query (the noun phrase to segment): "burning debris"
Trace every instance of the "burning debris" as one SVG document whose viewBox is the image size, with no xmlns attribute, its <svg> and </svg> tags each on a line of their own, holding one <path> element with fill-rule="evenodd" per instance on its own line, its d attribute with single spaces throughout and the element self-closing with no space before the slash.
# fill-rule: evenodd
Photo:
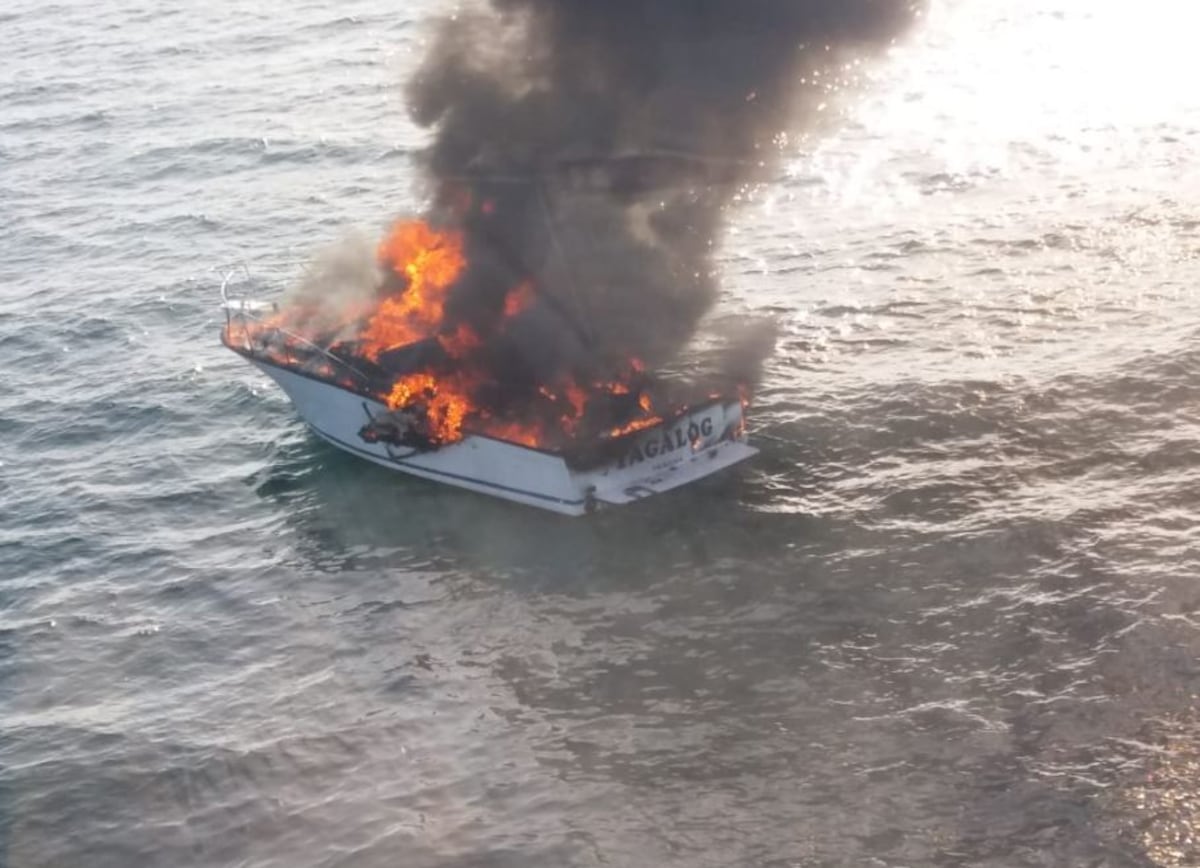
<svg viewBox="0 0 1200 868">
<path fill-rule="evenodd" d="M 730 394 L 738 406 L 747 400 L 775 340 L 770 324 L 751 323 L 708 361 L 709 375 L 702 383 L 651 375 L 679 357 L 718 294 L 712 257 L 732 195 L 769 175 L 777 137 L 808 104 L 828 98 L 854 52 L 887 44 L 918 12 L 915 0 L 495 0 L 490 5 L 440 21 L 430 52 L 408 87 L 413 119 L 435 132 L 421 163 L 431 186 L 431 205 L 424 219 L 400 219 L 376 248 L 356 238 L 328 253 L 278 310 L 264 316 L 238 309 L 223 340 L 248 357 L 361 396 L 383 409 L 358 420 L 357 441 L 388 450 L 437 451 L 477 435 L 552 453 L 596 454 L 598 444 L 624 442 L 648 431 L 653 457 L 741 436 L 741 407 L 708 419 L 706 433 L 689 436 L 696 408 Z"/>
</svg>

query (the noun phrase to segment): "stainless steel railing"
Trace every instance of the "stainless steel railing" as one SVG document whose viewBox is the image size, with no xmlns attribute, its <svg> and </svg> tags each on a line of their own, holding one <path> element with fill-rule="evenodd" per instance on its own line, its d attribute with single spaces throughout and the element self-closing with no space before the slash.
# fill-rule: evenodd
<svg viewBox="0 0 1200 868">
<path fill-rule="evenodd" d="M 278 303 L 237 296 L 235 288 L 239 280 L 251 281 L 250 269 L 243 261 L 224 268 L 220 286 L 221 303 L 227 319 L 223 338 L 226 344 L 250 357 L 286 367 L 353 389 L 372 391 L 372 378 L 349 360 L 270 319 L 280 313 Z"/>
</svg>

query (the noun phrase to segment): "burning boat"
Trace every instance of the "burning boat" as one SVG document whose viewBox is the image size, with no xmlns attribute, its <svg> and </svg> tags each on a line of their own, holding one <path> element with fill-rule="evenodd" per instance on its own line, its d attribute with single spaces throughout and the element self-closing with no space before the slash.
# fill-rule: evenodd
<svg viewBox="0 0 1200 868">
<path fill-rule="evenodd" d="M 377 247 L 367 242 L 337 268 L 316 268 L 276 306 L 226 298 L 223 343 L 274 378 L 315 433 L 343 449 L 398 471 L 569 514 L 634 500 L 705 477 L 755 454 L 745 440 L 744 405 L 776 343 L 773 322 L 742 317 L 705 322 L 720 294 L 717 252 L 730 209 L 777 175 L 792 130 L 856 80 L 861 51 L 884 48 L 921 13 L 925 0 L 629 0 L 489 0 L 431 21 L 432 37 L 405 90 L 409 117 L 430 139 L 414 156 L 425 219 L 401 219 Z M 701 359 L 694 339 L 703 324 L 725 343 Z"/>
<path fill-rule="evenodd" d="M 719 251 L 728 213 L 775 177 L 797 131 L 858 79 L 862 52 L 886 47 L 922 13 L 926 0 L 629 0 L 489 0 L 440 16 L 404 92 L 410 119 L 430 137 L 413 158 L 425 219 L 399 220 L 378 247 L 365 242 L 343 268 L 316 269 L 277 307 L 227 298 L 223 342 L 277 381 L 315 432 L 341 448 L 398 471 L 574 515 L 672 489 L 742 461 L 756 452 L 745 442 L 744 405 L 775 346 L 774 323 L 767 317 L 705 321 L 720 295 Z M 724 344 L 698 355 L 695 338 L 704 325 Z"/>
<path fill-rule="evenodd" d="M 650 376 L 639 359 L 604 360 L 604 364 L 556 366 L 526 364 L 509 335 L 520 332 L 524 318 L 559 316 L 531 282 L 521 282 L 498 297 L 490 310 L 455 316 L 452 290 L 465 269 L 462 239 L 457 232 L 414 220 L 398 222 L 376 252 L 379 271 L 369 290 L 332 308 L 313 295 L 274 303 L 233 297 L 230 273 L 221 286 L 226 321 L 221 342 L 270 376 L 290 398 L 300 416 L 318 436 L 344 451 L 404 473 L 568 515 L 581 515 L 602 506 L 624 504 L 710 476 L 757 453 L 746 441 L 743 397 L 737 393 L 703 392 Z"/>
</svg>

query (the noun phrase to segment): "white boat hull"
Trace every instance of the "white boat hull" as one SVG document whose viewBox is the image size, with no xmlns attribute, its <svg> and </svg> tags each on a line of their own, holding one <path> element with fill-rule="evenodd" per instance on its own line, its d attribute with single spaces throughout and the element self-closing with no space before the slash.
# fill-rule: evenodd
<svg viewBox="0 0 1200 868">
<path fill-rule="evenodd" d="M 500 498 L 569 515 L 582 515 L 602 505 L 624 504 L 698 480 L 753 456 L 758 451 L 745 443 L 740 401 L 715 401 L 629 439 L 627 449 L 614 461 L 584 470 L 572 469 L 563 456 L 480 435 L 468 435 L 461 441 L 429 452 L 364 440 L 358 432 L 375 416 L 389 411 L 381 402 L 255 357 L 247 358 L 281 386 L 311 430 L 334 446 L 391 469 Z"/>
</svg>

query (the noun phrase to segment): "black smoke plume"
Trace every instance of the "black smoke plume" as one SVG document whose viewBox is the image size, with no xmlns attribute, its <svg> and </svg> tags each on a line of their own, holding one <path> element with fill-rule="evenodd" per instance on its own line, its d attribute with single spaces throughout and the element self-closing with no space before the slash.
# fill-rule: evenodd
<svg viewBox="0 0 1200 868">
<path fill-rule="evenodd" d="M 541 300 L 489 344 L 494 361 L 509 380 L 552 382 L 556 375 L 601 376 L 635 356 L 653 368 L 677 357 L 718 295 L 713 259 L 730 199 L 745 185 L 772 177 L 778 155 L 777 136 L 800 125 L 846 61 L 889 44 L 920 13 L 918 0 L 492 0 L 489 7 L 441 21 L 427 56 L 409 85 L 409 105 L 416 122 L 435 131 L 423 164 L 433 185 L 436 219 L 459 226 L 465 232 L 469 268 L 451 295 L 450 316 L 486 328 L 514 284 L 531 279 Z M 751 378 L 773 343 L 769 328 L 742 329 L 745 344 L 726 351 L 739 378 Z"/>
</svg>

